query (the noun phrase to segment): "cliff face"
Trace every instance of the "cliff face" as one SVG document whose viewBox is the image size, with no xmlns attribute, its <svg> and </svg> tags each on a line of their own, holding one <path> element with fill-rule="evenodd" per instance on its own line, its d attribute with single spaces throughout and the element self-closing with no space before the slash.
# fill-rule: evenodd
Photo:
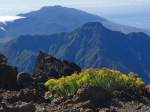
<svg viewBox="0 0 150 112">
<path fill-rule="evenodd" d="M 33 77 L 40 81 L 46 81 L 50 78 L 58 78 L 63 76 L 67 76 L 70 75 L 75 72 L 80 72 L 81 70 L 81 68 L 75 64 L 73 63 L 71 63 L 67 61 L 63 61 L 56 59 L 56 58 L 45 53 L 40 52 L 39 57 L 38 55 L 37 62 L 35 68 Z"/>
</svg>

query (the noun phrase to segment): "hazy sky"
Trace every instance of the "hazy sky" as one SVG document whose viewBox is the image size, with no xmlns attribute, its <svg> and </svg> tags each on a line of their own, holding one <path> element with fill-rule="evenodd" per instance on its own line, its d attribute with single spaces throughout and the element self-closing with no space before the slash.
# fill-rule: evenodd
<svg viewBox="0 0 150 112">
<path fill-rule="evenodd" d="M 99 13 L 99 10 L 104 10 L 106 13 L 107 9 L 109 12 L 109 8 L 113 8 L 113 10 L 117 9 L 117 7 L 122 9 L 126 7 L 131 7 L 132 5 L 133 9 L 135 7 L 146 7 L 150 6 L 150 0 L 24 0 L 26 1 L 20 0 L 0 0 L 0 15 L 15 15 L 16 13 L 27 12 L 27 11 L 39 9 L 41 7 L 47 5 L 60 5 L 72 7 L 79 8 L 85 10 L 91 11 L 98 13 Z M 119 9 L 120 10 L 115 10 L 117 11 L 121 10 Z"/>
<path fill-rule="evenodd" d="M 84 10 L 89 12 L 94 13 L 112 20 L 117 22 L 126 24 L 130 24 L 130 20 L 131 22 L 134 21 L 138 25 L 142 24 L 143 25 L 142 21 L 146 21 L 150 23 L 150 20 L 149 21 L 147 20 L 150 19 L 150 16 L 149 11 L 150 13 L 150 0 L 23 0 L 0 0 L 0 16 L 6 16 L 15 15 L 19 13 L 21 13 L 28 12 L 32 10 L 36 10 L 43 6 L 52 5 L 61 5 L 69 7 L 72 7 Z M 139 18 L 141 15 L 144 18 Z M 134 20 L 137 19 L 137 21 Z M 139 17 L 137 17 L 138 15 Z M 138 20 L 139 19 L 141 20 Z"/>
</svg>

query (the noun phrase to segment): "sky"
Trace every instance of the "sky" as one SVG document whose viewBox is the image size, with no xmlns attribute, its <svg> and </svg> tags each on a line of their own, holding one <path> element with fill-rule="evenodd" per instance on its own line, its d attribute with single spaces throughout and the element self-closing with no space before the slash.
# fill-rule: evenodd
<svg viewBox="0 0 150 112">
<path fill-rule="evenodd" d="M 150 29 L 150 0 L 24 0 L 26 1 L 18 0 L 0 0 L 0 16 L 8 16 L 5 18 L 16 15 L 20 13 L 30 12 L 31 11 L 36 10 L 44 6 L 62 5 L 63 6 L 76 8 L 104 17 L 115 22 L 132 26 L 134 26 L 149 29 Z"/>
</svg>

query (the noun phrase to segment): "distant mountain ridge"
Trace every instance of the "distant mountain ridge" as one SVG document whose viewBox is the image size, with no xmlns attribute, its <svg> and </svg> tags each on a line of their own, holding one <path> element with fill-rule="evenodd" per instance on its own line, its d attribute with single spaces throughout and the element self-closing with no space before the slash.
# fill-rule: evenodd
<svg viewBox="0 0 150 112">
<path fill-rule="evenodd" d="M 17 37 L 21 35 L 49 35 L 54 33 L 67 32 L 73 31 L 73 30 L 82 25 L 88 22 L 100 22 L 106 27 L 114 31 L 120 31 L 125 33 L 136 32 L 144 32 L 148 34 L 150 34 L 150 31 L 122 25 L 116 24 L 101 17 L 79 10 L 73 8 L 69 8 L 60 6 L 47 6 L 49 7 L 44 7 L 39 10 L 31 12 L 24 14 L 20 14 L 17 16 L 26 17 L 14 21 L 12 22 L 6 22 L 6 24 L 0 25 L 6 30 L 2 36 L 1 31 L 0 32 L 0 37 Z"/>
<path fill-rule="evenodd" d="M 150 56 L 149 58 L 150 53 L 148 52 L 150 48 L 150 37 L 143 33 L 134 33 L 126 34 L 116 31 L 112 31 L 108 29 L 98 22 L 90 22 L 77 29 L 70 33 L 65 33 L 55 34 L 48 36 L 44 35 L 38 36 L 40 35 L 30 35 L 22 36 L 15 40 L 11 41 L 4 46 L 4 52 L 8 57 L 11 63 L 17 65 L 19 68 L 19 70 L 31 71 L 34 66 L 35 60 L 37 55 L 39 51 L 43 51 L 55 56 L 61 59 L 70 60 L 68 61 L 74 62 L 78 64 L 83 68 L 87 68 L 92 67 L 96 68 L 99 67 L 106 67 L 120 70 L 123 72 L 134 72 L 140 74 L 146 81 L 150 81 Z"/>
</svg>

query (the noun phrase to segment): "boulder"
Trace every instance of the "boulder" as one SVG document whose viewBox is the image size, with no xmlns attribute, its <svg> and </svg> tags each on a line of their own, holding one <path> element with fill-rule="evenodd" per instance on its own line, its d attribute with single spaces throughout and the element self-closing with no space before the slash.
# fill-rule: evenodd
<svg viewBox="0 0 150 112">
<path fill-rule="evenodd" d="M 18 74 L 17 77 L 17 82 L 18 86 L 22 88 L 26 88 L 32 86 L 33 84 L 33 77 L 32 79 L 31 74 L 24 72 L 22 72 Z"/>
<path fill-rule="evenodd" d="M 109 92 L 108 92 L 104 89 L 103 88 L 91 85 L 86 85 L 82 87 L 77 91 L 77 92 L 75 96 L 76 97 L 76 101 L 79 102 L 90 100 L 93 104 L 98 105 L 96 104 L 101 105 L 108 103 L 109 102 L 106 102 L 111 100 L 111 96 Z"/>
<path fill-rule="evenodd" d="M 37 61 L 34 71 L 34 75 L 32 76 L 36 79 L 37 79 L 38 82 L 44 82 L 48 80 L 50 78 L 58 78 L 62 76 L 67 76 L 73 74 L 75 72 L 80 72 L 81 70 L 81 68 L 75 64 L 73 63 L 71 63 L 67 61 L 62 61 L 52 56 L 45 53 L 40 52 L 39 56 L 37 57 Z"/>
</svg>

